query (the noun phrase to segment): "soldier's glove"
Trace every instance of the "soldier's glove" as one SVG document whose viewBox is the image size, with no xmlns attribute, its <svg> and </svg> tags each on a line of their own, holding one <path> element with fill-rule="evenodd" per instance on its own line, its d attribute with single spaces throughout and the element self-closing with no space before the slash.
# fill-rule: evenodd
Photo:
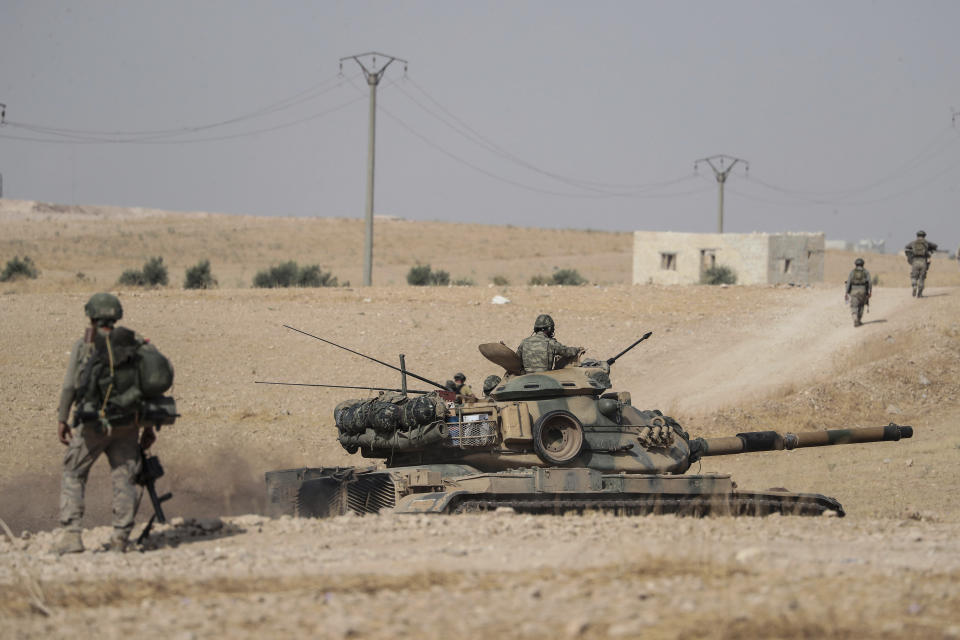
<svg viewBox="0 0 960 640">
<path fill-rule="evenodd" d="M 143 432 L 140 439 L 140 447 L 144 450 L 149 449 L 152 444 L 156 441 L 157 437 L 153 427 L 149 426 L 144 428 Z"/>
</svg>

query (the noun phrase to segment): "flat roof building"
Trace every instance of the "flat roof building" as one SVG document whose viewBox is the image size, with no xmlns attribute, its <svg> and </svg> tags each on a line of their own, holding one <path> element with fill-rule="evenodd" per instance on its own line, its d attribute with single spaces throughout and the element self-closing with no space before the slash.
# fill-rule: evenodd
<svg viewBox="0 0 960 640">
<path fill-rule="evenodd" d="M 778 234 L 758 233 L 743 234 L 691 233 L 634 231 L 633 284 L 690 284 L 699 283 L 704 272 L 715 266 L 725 266 L 736 272 L 738 284 L 769 284 L 788 283 L 805 284 L 823 281 L 825 233 L 782 233 Z"/>
</svg>

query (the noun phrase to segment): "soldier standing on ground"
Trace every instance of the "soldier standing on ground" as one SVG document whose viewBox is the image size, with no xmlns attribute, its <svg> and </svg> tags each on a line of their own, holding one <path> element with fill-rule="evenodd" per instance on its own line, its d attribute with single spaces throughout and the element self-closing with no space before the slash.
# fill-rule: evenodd
<svg viewBox="0 0 960 640">
<path fill-rule="evenodd" d="M 60 523 L 63 530 L 56 548 L 57 553 L 78 553 L 84 550 L 81 534 L 85 488 L 90 469 L 99 456 L 105 452 L 110 464 L 113 489 L 113 531 L 107 548 L 125 552 L 133 526 L 137 502 L 135 479 L 141 468 L 140 446 L 146 449 L 157 439 L 152 427 L 145 427 L 138 444 L 138 426 L 135 416 L 125 421 L 82 423 L 75 418 L 72 427 L 68 422 L 71 407 L 83 389 L 89 387 L 92 367 L 88 366 L 95 353 L 94 341 L 108 339 L 123 311 L 119 300 L 110 293 L 99 293 L 92 296 L 84 307 L 90 322 L 84 337 L 73 345 L 61 393 L 58 412 L 58 438 L 67 448 L 63 461 L 62 483 L 60 501 Z"/>
<path fill-rule="evenodd" d="M 864 307 L 868 305 L 872 292 L 872 286 L 870 274 L 864 267 L 864 260 L 858 257 L 855 261 L 855 267 L 850 273 L 846 282 L 846 300 L 849 301 L 854 327 L 858 327 L 862 325 L 862 318 Z"/>
<path fill-rule="evenodd" d="M 916 234 L 916 239 L 905 245 L 905 254 L 911 266 L 911 281 L 914 297 L 922 297 L 926 276 L 929 266 L 931 257 L 937 249 L 937 244 L 927 241 L 925 231 L 919 230 Z"/>
<path fill-rule="evenodd" d="M 553 338 L 555 330 L 555 325 L 552 317 L 546 314 L 541 314 L 535 319 L 534 334 L 524 339 L 518 347 L 516 351 L 522 362 L 524 373 L 533 373 L 552 370 L 562 367 L 565 363 L 577 357 L 586 350 L 582 347 L 568 347 Z"/>
</svg>

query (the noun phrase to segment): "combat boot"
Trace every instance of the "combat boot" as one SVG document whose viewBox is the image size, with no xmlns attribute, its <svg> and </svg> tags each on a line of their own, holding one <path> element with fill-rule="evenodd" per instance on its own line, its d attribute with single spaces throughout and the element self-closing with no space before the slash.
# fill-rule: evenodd
<svg viewBox="0 0 960 640">
<path fill-rule="evenodd" d="M 128 534 L 122 531 L 114 531 L 109 540 L 104 547 L 104 551 L 110 551 L 114 552 L 125 553 L 129 545 Z"/>
<path fill-rule="evenodd" d="M 64 530 L 54 548 L 54 551 L 59 555 L 63 555 L 71 553 L 82 553 L 84 550 L 81 533 L 80 531 Z"/>
</svg>

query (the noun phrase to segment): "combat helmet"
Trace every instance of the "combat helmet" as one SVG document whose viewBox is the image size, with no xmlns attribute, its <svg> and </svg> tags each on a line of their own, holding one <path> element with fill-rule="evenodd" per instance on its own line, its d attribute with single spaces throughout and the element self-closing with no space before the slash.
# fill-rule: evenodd
<svg viewBox="0 0 960 640">
<path fill-rule="evenodd" d="M 536 319 L 534 325 L 534 332 L 543 331 L 552 337 L 555 329 L 555 324 L 551 316 L 547 314 L 540 314 Z"/>
<path fill-rule="evenodd" d="M 921 237 L 922 238 L 926 236 L 926 232 L 923 230 L 918 230 L 916 234 L 917 237 Z"/>
<path fill-rule="evenodd" d="M 117 297 L 109 293 L 95 293 L 86 303 L 84 309 L 87 316 L 92 320 L 98 323 L 113 323 L 121 319 L 123 315 L 122 305 Z"/>
<path fill-rule="evenodd" d="M 461 372 L 459 372 L 454 375 L 454 381 L 461 380 L 465 382 L 466 380 L 466 375 Z"/>
<path fill-rule="evenodd" d="M 855 266 L 860 267 L 864 266 L 864 260 L 861 258 L 857 258 L 855 261 Z"/>
</svg>

